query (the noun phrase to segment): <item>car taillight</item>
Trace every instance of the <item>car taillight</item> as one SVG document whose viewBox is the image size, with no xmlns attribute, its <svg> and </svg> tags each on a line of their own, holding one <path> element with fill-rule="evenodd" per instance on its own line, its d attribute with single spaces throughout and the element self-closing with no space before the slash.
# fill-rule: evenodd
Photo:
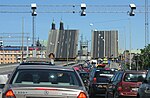
<svg viewBox="0 0 150 98">
<path fill-rule="evenodd" d="M 121 82 L 119 83 L 118 84 L 118 88 L 117 89 L 118 91 L 122 91 L 123 90 L 122 86 L 122 82 Z"/>
<path fill-rule="evenodd" d="M 87 96 L 84 92 L 80 92 L 80 93 L 77 98 L 87 98 Z"/>
<path fill-rule="evenodd" d="M 97 79 L 95 78 L 93 78 L 93 83 L 97 83 Z"/>
<path fill-rule="evenodd" d="M 6 98 L 16 98 L 12 90 L 8 90 L 5 94 Z"/>
<path fill-rule="evenodd" d="M 122 87 L 118 87 L 117 89 L 118 91 L 122 91 L 123 90 Z"/>
</svg>

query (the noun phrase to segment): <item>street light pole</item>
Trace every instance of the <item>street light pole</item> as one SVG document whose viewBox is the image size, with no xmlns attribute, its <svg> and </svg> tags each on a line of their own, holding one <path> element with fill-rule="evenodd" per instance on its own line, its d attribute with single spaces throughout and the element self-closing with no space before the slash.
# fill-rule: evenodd
<svg viewBox="0 0 150 98">
<path fill-rule="evenodd" d="M 22 18 L 22 51 L 21 62 L 23 62 L 23 58 L 24 52 L 23 54 L 24 50 L 24 18 Z"/>
<path fill-rule="evenodd" d="M 88 59 L 88 39 L 87 41 L 87 61 Z"/>
<path fill-rule="evenodd" d="M 33 29 L 32 33 L 33 33 L 32 41 L 33 51 L 33 57 L 36 57 L 35 42 L 35 16 L 37 16 L 37 15 L 36 11 L 35 11 L 37 7 L 35 3 L 33 3 L 32 5 L 31 3 L 32 15 L 33 27 L 32 27 Z"/>
<path fill-rule="evenodd" d="M 33 23 L 32 21 L 33 25 L 32 29 L 33 28 L 32 34 L 33 32 L 32 43 L 34 48 L 35 42 L 34 41 L 35 37 L 34 39 L 35 35 L 34 37 L 35 31 L 35 22 L 34 24 L 35 20 L 35 16 L 37 15 L 36 11 L 35 11 L 37 7 L 35 3 L 33 3 L 32 5 L 31 3 L 32 15 L 32 19 Z"/>
<path fill-rule="evenodd" d="M 103 46 L 104 52 L 103 50 L 104 54 L 104 58 L 105 56 L 105 38 L 103 37 L 100 38 L 102 39 L 104 43 L 104 48 Z M 105 36 L 105 35 L 104 34 L 104 36 Z"/>
<path fill-rule="evenodd" d="M 132 40 L 132 36 L 131 32 L 132 34 L 131 29 L 131 22 L 129 18 L 129 28 L 130 32 L 129 30 L 130 34 L 130 71 L 132 69 L 131 62 L 131 47 L 132 43 L 131 45 Z"/>
<path fill-rule="evenodd" d="M 104 39 L 103 37 L 104 45 L 104 58 L 105 56 L 105 31 L 104 34 Z"/>
<path fill-rule="evenodd" d="M 29 42 L 28 41 L 30 40 L 28 36 L 27 39 L 27 57 L 26 55 L 27 59 L 29 56 L 29 43 L 28 45 Z"/>
<path fill-rule="evenodd" d="M 98 59 L 100 56 L 100 51 L 99 53 L 100 48 L 99 50 L 100 42 L 101 34 L 99 34 L 98 39 Z"/>
<path fill-rule="evenodd" d="M 129 17 L 129 28 L 130 32 L 129 30 L 130 34 L 130 71 L 132 69 L 131 66 L 131 41 L 132 43 L 131 38 L 132 38 L 131 35 L 132 37 L 131 30 L 131 22 Z M 135 16 L 134 10 L 136 9 L 136 5 L 135 4 L 131 4 L 129 5 L 131 9 L 131 10 L 129 14 L 129 16 Z"/>
<path fill-rule="evenodd" d="M 125 65 L 126 67 L 126 37 L 125 26 L 124 28 L 124 44 L 125 46 L 124 45 L 125 49 L 124 53 L 125 51 L 124 55 L 125 54 L 124 58 L 125 60 L 124 59 Z"/>
<path fill-rule="evenodd" d="M 66 35 L 67 39 L 66 37 L 67 42 L 66 40 L 67 48 L 67 67 L 68 65 L 68 51 L 69 53 L 68 48 L 68 40 L 69 30 L 69 26 L 67 24 L 67 34 Z"/>
</svg>

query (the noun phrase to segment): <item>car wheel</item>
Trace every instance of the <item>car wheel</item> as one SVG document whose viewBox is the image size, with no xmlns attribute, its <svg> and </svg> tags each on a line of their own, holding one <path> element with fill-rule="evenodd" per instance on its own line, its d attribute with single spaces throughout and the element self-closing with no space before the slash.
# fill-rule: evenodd
<svg viewBox="0 0 150 98">
<path fill-rule="evenodd" d="M 89 90 L 89 94 L 90 98 L 91 98 L 95 97 L 95 93 L 93 92 L 91 88 Z"/>
<path fill-rule="evenodd" d="M 105 94 L 105 98 L 108 98 L 108 93 L 106 92 Z"/>
<path fill-rule="evenodd" d="M 89 96 L 91 97 L 89 98 L 94 98 L 95 97 L 95 93 L 91 92 L 90 92 Z"/>
<path fill-rule="evenodd" d="M 139 94 L 137 94 L 137 98 L 141 98 Z"/>
<path fill-rule="evenodd" d="M 117 92 L 114 93 L 114 98 L 119 98 L 119 93 Z"/>
</svg>

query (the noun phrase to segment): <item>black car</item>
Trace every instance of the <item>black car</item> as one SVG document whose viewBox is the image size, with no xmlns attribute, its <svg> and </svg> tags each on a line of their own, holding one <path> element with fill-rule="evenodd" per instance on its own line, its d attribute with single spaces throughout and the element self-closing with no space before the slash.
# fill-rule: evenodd
<svg viewBox="0 0 150 98">
<path fill-rule="evenodd" d="M 89 89 L 89 93 L 91 97 L 94 97 L 96 95 L 105 96 L 105 91 L 106 93 L 107 86 L 110 80 L 113 75 L 114 74 L 112 70 L 108 70 L 103 68 L 101 69 L 97 68 L 93 68 L 90 74 L 89 81 L 90 79 Z"/>
<path fill-rule="evenodd" d="M 3 90 L 3 94 L 2 98 L 74 98 L 88 98 L 88 94 L 82 81 L 79 75 L 74 69 L 70 67 L 56 66 L 50 65 L 39 63 L 24 63 L 16 67 L 12 74 L 9 78 Z"/>
</svg>

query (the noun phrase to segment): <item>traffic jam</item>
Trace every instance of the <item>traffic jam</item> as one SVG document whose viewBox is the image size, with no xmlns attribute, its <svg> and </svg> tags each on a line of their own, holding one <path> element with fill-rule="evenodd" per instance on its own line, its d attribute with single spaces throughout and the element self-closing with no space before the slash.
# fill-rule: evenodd
<svg viewBox="0 0 150 98">
<path fill-rule="evenodd" d="M 60 66 L 56 65 L 52 65 L 51 63 L 45 62 L 34 62 L 32 61 L 24 62 L 18 65 L 11 74 L 5 75 L 0 75 L 0 87 L 1 89 L 0 94 L 0 98 L 93 98 L 97 97 L 101 98 L 122 98 L 126 97 L 131 98 L 149 98 L 150 96 L 150 71 L 146 70 L 146 71 L 125 70 L 121 69 L 111 68 L 108 67 L 108 63 L 104 63 L 98 64 L 97 60 L 89 60 L 81 63 L 76 64 L 67 66 L 65 65 Z"/>
</svg>

